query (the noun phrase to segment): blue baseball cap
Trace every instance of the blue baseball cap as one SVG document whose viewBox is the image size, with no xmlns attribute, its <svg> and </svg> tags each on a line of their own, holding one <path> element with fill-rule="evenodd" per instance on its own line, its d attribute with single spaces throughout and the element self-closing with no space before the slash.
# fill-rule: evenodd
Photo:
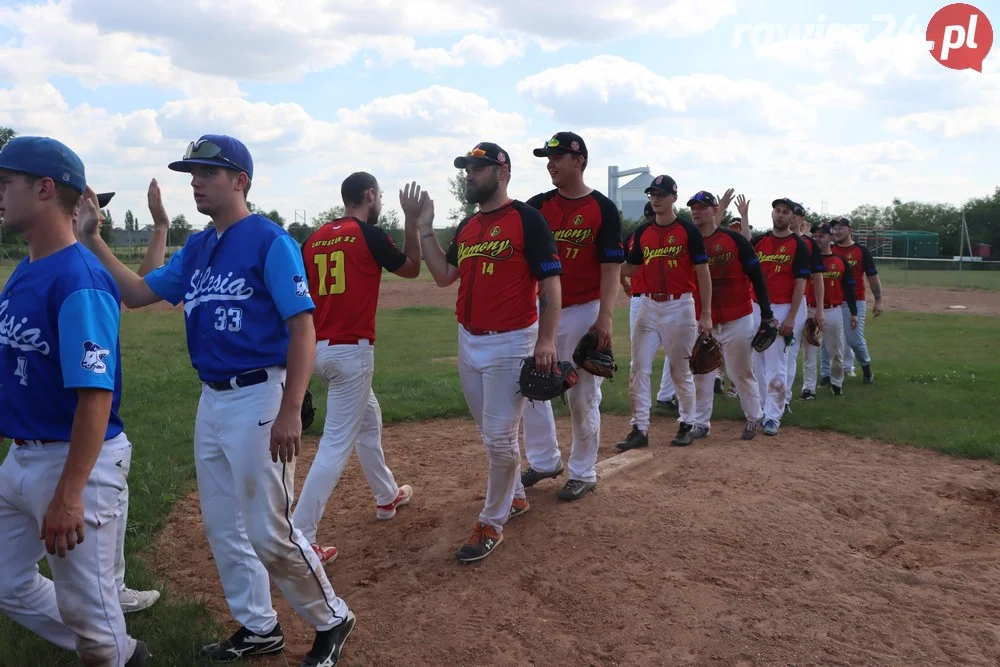
<svg viewBox="0 0 1000 667">
<path fill-rule="evenodd" d="M 168 165 L 169 169 L 180 172 L 190 172 L 194 165 L 216 166 L 246 173 L 252 181 L 253 175 L 253 161 L 249 151 L 243 143 L 236 139 L 227 135 L 207 134 L 202 136 L 196 141 L 189 144 L 182 160 L 173 162 Z"/>
<path fill-rule="evenodd" d="M 79 156 L 64 144 L 48 137 L 30 136 L 18 136 L 8 141 L 0 152 L 0 169 L 29 174 L 35 176 L 52 178 L 55 182 L 65 184 L 82 193 L 86 191 L 86 181 L 84 165 Z"/>
</svg>

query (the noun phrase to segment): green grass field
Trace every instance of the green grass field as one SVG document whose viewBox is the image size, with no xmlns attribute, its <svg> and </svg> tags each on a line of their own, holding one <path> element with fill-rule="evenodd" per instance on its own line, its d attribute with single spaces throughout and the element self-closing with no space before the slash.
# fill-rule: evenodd
<svg viewBox="0 0 1000 667">
<path fill-rule="evenodd" d="M 887 286 L 934 287 L 952 289 L 968 289 L 1000 291 L 1000 264 L 992 263 L 971 269 L 967 266 L 960 272 L 956 263 L 934 263 L 947 268 L 924 269 L 925 264 L 915 261 L 911 263 L 908 270 L 901 262 L 881 263 L 876 259 L 881 280 Z"/>
<path fill-rule="evenodd" d="M 877 384 L 871 388 L 852 381 L 841 401 L 796 402 L 795 413 L 786 423 L 934 449 L 959 456 L 1000 460 L 1000 415 L 990 407 L 1000 402 L 1000 318 L 889 312 L 868 326 L 868 337 L 875 361 Z M 197 646 L 218 638 L 222 620 L 211 617 L 200 602 L 154 580 L 138 555 L 153 542 L 175 500 L 194 488 L 192 441 L 194 415 L 200 386 L 187 358 L 182 317 L 178 312 L 125 312 L 122 322 L 124 389 L 122 415 L 134 447 L 129 525 L 126 545 L 129 568 L 127 583 L 134 588 L 160 587 L 164 595 L 153 609 L 126 617 L 130 631 L 150 644 L 157 665 L 194 665 Z M 380 397 L 385 424 L 447 416 L 468 416 L 454 364 L 456 329 L 451 309 L 413 307 L 380 313 L 375 391 Z M 0 665 L 74 665 L 75 656 L 58 649 L 0 617 Z M 604 384 L 604 412 L 627 414 L 628 312 L 621 308 L 616 315 L 616 346 L 620 368 L 625 369 L 618 381 Z M 742 419 L 736 401 L 719 400 L 716 417 Z M 323 424 L 324 401 L 316 401 L 318 413 L 311 432 L 318 436 Z M 312 390 L 322 396 L 322 386 L 314 379 Z M 557 402 L 558 414 L 567 409 Z M 659 377 L 660 361 L 653 373 Z"/>
</svg>

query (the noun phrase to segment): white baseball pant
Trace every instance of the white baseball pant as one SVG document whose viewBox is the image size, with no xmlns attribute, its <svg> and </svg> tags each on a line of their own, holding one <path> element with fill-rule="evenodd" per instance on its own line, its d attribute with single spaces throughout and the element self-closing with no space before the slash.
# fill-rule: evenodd
<svg viewBox="0 0 1000 667">
<path fill-rule="evenodd" d="M 116 589 L 120 591 L 125 589 L 125 582 L 126 566 L 124 554 L 124 545 L 126 536 L 129 500 L 129 491 L 127 480 L 130 471 L 131 453 L 129 457 L 122 462 L 123 470 L 126 482 L 119 494 L 118 500 L 119 510 L 117 520 L 116 551 L 115 568 L 114 567 Z"/>
<path fill-rule="evenodd" d="M 786 352 L 784 338 L 779 334 L 773 344 L 763 353 L 754 352 L 754 372 L 758 379 L 763 407 L 764 421 L 772 420 L 779 424 L 786 404 L 786 395 L 787 355 L 791 349 Z M 790 310 L 790 304 L 771 304 L 771 311 L 780 324 L 786 318 Z"/>
<path fill-rule="evenodd" d="M 84 523 L 84 540 L 62 557 L 47 554 L 44 541 L 39 539 L 39 530 L 63 471 L 69 451 L 69 442 L 12 444 L 0 471 L 0 537 L 6 544 L 0 552 L 0 609 L 14 621 L 61 648 L 77 652 L 83 664 L 122 667 L 131 658 L 137 641 L 128 635 L 115 581 L 115 568 L 120 494 L 126 483 L 126 471 L 133 449 L 124 432 L 104 443 L 83 491 Z M 54 578 L 49 579 L 40 575 L 37 562 L 46 557 Z"/>
<path fill-rule="evenodd" d="M 533 355 L 538 333 L 538 322 L 529 327 L 501 333 L 476 336 L 469 333 L 460 324 L 458 335 L 458 362 L 460 382 L 467 404 L 481 434 L 488 461 L 488 477 L 485 503 L 478 520 L 501 533 L 514 497 L 525 498 L 525 493 L 520 481 L 520 460 L 519 431 L 525 400 L 518 391 L 521 365 L 524 359 Z"/>
<path fill-rule="evenodd" d="M 316 543 L 318 526 L 330 497 L 338 482 L 353 451 L 357 451 L 360 464 L 377 505 L 388 505 L 396 499 L 399 489 L 392 472 L 386 465 L 382 442 L 382 422 L 380 406 L 372 388 L 374 369 L 374 349 L 366 338 L 355 344 L 329 345 L 328 341 L 318 341 L 315 362 L 315 373 L 328 385 L 326 414 L 323 432 L 316 454 L 302 487 L 292 518 L 294 524 L 311 543 Z"/>
<path fill-rule="evenodd" d="M 278 620 L 271 601 L 270 577 L 299 616 L 319 630 L 328 630 L 346 620 L 347 604 L 336 595 L 309 541 L 294 526 L 290 511 L 294 498 L 294 462 L 273 462 L 269 451 L 271 426 L 278 412 L 284 390 L 285 368 L 269 367 L 266 382 L 222 391 L 203 385 L 194 428 L 194 451 L 202 520 L 229 607 L 235 618 L 252 632 L 266 635 L 272 631 Z"/>
<path fill-rule="evenodd" d="M 845 354 L 844 322 L 840 314 L 840 307 L 824 309 L 824 329 L 822 337 L 822 346 L 831 360 L 831 384 L 843 387 L 845 368 L 844 358 Z M 805 345 L 803 389 L 815 393 L 817 384 L 817 363 L 820 351 L 819 347 Z"/>
<path fill-rule="evenodd" d="M 601 417 L 600 413 L 602 377 L 593 375 L 579 367 L 577 384 L 568 390 L 567 396 L 572 422 L 572 442 L 568 465 L 570 479 L 592 482 L 597 481 L 596 465 L 600 440 Z M 528 401 L 523 408 L 524 440 L 526 457 L 533 470 L 550 471 L 558 469 L 561 458 L 551 401 Z M 561 360 L 572 360 L 573 352 L 580 340 L 594 324 L 600 311 L 600 300 L 595 300 L 582 304 L 565 307 L 561 310 L 556 342 L 557 358 Z"/>
<path fill-rule="evenodd" d="M 657 401 L 665 402 L 675 397 L 676 391 L 670 374 L 669 357 L 665 357 L 662 369 L 659 387 L 656 398 Z M 634 296 L 630 298 L 630 341 L 635 329 L 635 323 L 642 297 Z M 665 349 L 661 339 L 659 349 Z"/>
<path fill-rule="evenodd" d="M 803 303 L 800 307 L 795 319 L 793 344 L 789 348 L 787 361 L 786 380 L 785 384 L 786 390 L 786 404 L 792 402 L 792 392 L 797 370 L 797 360 L 801 347 L 803 334 L 806 321 L 808 318 L 807 308 L 803 298 Z"/>
<path fill-rule="evenodd" d="M 690 370 L 688 359 L 697 338 L 697 322 L 695 318 L 695 302 L 690 291 L 673 300 L 658 302 L 647 296 L 643 296 L 637 314 L 631 342 L 631 365 L 629 381 L 629 391 L 632 415 L 631 424 L 644 433 L 648 432 L 651 404 L 650 378 L 654 356 L 662 340 L 679 404 L 679 422 L 693 424 L 695 401 L 694 377 Z"/>
<path fill-rule="evenodd" d="M 730 379 L 739 391 L 740 404 L 748 421 L 759 421 L 763 415 L 758 384 L 753 368 L 753 349 L 751 343 L 759 325 L 755 325 L 755 318 L 752 313 L 733 321 L 714 325 L 713 336 L 721 344 L 724 363 Z M 715 372 L 694 376 L 696 389 L 696 400 L 694 424 L 710 429 L 714 403 L 714 383 L 717 376 Z"/>
</svg>

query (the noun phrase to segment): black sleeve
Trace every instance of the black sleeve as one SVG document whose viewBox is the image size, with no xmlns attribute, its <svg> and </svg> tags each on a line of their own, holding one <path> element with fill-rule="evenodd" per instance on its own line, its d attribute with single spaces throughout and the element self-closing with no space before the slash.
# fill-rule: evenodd
<svg viewBox="0 0 1000 667">
<path fill-rule="evenodd" d="M 539 193 L 526 201 L 525 204 L 535 209 L 540 211 L 545 200 L 545 193 Z"/>
<path fill-rule="evenodd" d="M 851 315 L 855 316 L 858 314 L 855 290 L 856 283 L 853 274 L 852 270 L 848 262 L 843 258 L 838 258 L 843 266 L 842 282 L 844 293 L 844 297 L 848 305 Z"/>
<path fill-rule="evenodd" d="M 707 264 L 708 260 L 707 251 L 702 233 L 693 223 L 688 222 L 683 218 L 678 218 L 679 223 L 686 230 L 688 238 L 688 249 L 691 259 L 692 265 Z"/>
<path fill-rule="evenodd" d="M 361 230 L 372 256 L 381 267 L 393 273 L 399 270 L 405 263 L 407 258 L 397 247 L 385 231 L 373 225 L 367 224 L 361 224 Z"/>
<path fill-rule="evenodd" d="M 597 239 L 599 258 L 600 263 L 624 263 L 625 253 L 622 235 L 621 217 L 617 208 L 613 202 L 605 196 L 595 191 L 594 195 L 599 205 L 601 212 L 601 223 Z"/>
<path fill-rule="evenodd" d="M 634 265 L 641 265 L 644 259 L 641 244 L 641 239 L 644 232 L 652 223 L 643 223 L 636 228 L 633 233 L 634 241 L 633 247 L 626 257 L 627 263 Z"/>
<path fill-rule="evenodd" d="M 812 262 L 813 266 L 812 271 L 813 274 L 821 273 L 825 273 L 825 267 L 819 247 L 815 241 L 811 241 L 809 245 L 812 249 Z"/>
<path fill-rule="evenodd" d="M 813 272 L 811 259 L 808 247 L 804 241 L 800 238 L 793 235 L 792 236 L 796 243 L 792 269 L 794 278 L 799 279 L 806 278 L 810 278 Z"/>
<path fill-rule="evenodd" d="M 563 270 L 554 236 L 546 220 L 538 210 L 525 205 L 519 206 L 514 206 L 519 213 L 523 224 L 524 254 L 533 275 L 539 281 L 549 277 L 562 275 Z"/>
<path fill-rule="evenodd" d="M 471 216 L 467 217 L 461 221 L 457 227 L 453 237 L 446 251 L 446 261 L 451 265 L 457 268 L 458 266 L 458 253 L 457 240 L 464 227 L 476 213 Z"/>
<path fill-rule="evenodd" d="M 873 258 L 868 249 L 864 246 L 859 245 L 862 255 L 862 268 L 865 275 L 870 276 L 879 275 Z M 858 279 L 863 279 L 859 274 Z"/>
<path fill-rule="evenodd" d="M 770 320 L 774 318 L 770 307 L 769 296 L 765 279 L 755 250 L 748 240 L 740 233 L 727 229 L 723 231 L 732 238 L 738 249 L 738 255 L 745 273 L 751 282 L 761 311 L 762 320 Z"/>
</svg>

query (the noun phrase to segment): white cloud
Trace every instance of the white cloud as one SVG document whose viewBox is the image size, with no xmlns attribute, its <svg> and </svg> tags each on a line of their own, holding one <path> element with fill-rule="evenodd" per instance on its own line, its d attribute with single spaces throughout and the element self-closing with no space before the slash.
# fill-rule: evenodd
<svg viewBox="0 0 1000 667">
<path fill-rule="evenodd" d="M 729 118 L 751 113 L 759 121 L 776 130 L 798 130 L 813 127 L 817 121 L 817 113 L 800 100 L 763 82 L 748 79 L 734 80 L 719 74 L 681 75 L 667 78 L 653 72 L 645 66 L 613 55 L 600 55 L 578 63 L 551 68 L 525 78 L 517 85 L 518 92 L 527 95 L 557 120 L 588 123 L 604 120 L 610 125 L 632 125 L 652 118 L 709 117 L 723 115 Z"/>
</svg>

